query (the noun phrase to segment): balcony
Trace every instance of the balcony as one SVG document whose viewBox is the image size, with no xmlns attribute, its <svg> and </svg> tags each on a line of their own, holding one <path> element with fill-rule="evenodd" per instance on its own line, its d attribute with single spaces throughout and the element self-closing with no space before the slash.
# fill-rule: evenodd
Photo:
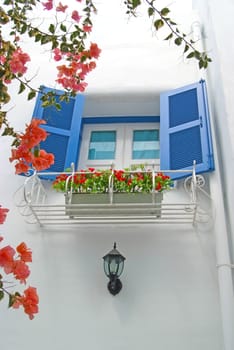
<svg viewBox="0 0 234 350">
<path fill-rule="evenodd" d="M 209 194 L 203 189 L 205 182 L 203 176 L 197 175 L 195 170 L 196 166 L 194 165 L 192 170 L 188 171 L 188 175 L 179 185 L 175 183 L 175 186 L 170 190 L 160 194 L 160 199 L 157 192 L 147 193 L 147 198 L 143 199 L 144 193 L 138 193 L 138 197 L 133 193 L 128 193 L 132 200 L 119 200 L 113 190 L 110 177 L 108 193 L 95 194 L 95 198 L 92 202 L 82 201 L 74 202 L 74 194 L 69 188 L 69 182 L 77 173 L 74 169 L 69 173 L 46 173 L 47 176 L 57 176 L 61 174 L 68 175 L 65 193 L 59 193 L 54 191 L 51 185 L 51 181 L 41 179 L 45 173 L 34 173 L 26 179 L 23 185 L 15 194 L 16 205 L 27 223 L 43 226 L 52 226 L 87 224 L 117 224 L 128 223 L 139 224 L 143 223 L 166 224 L 194 224 L 198 222 L 207 222 L 210 218 L 210 213 L 201 206 L 200 195 L 209 199 Z M 162 170 L 158 171 L 166 173 L 180 171 Z M 152 179 L 154 179 L 154 170 L 152 170 Z"/>
</svg>

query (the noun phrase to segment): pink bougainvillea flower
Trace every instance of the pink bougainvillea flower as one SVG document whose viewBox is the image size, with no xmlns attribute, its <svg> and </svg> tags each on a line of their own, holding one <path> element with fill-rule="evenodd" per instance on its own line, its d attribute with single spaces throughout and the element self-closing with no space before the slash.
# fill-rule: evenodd
<svg viewBox="0 0 234 350">
<path fill-rule="evenodd" d="M 44 5 L 44 10 L 51 10 L 53 7 L 53 0 L 48 0 L 46 3 L 42 3 L 43 7 Z"/>
<path fill-rule="evenodd" d="M 71 17 L 74 21 L 79 22 L 81 18 L 81 17 L 78 12 L 78 11 L 75 10 L 72 12 L 72 16 Z"/>
<path fill-rule="evenodd" d="M 1 204 L 0 206 L 0 224 L 3 224 L 6 218 L 7 214 L 9 210 L 10 209 L 4 208 L 2 208 Z"/>
<path fill-rule="evenodd" d="M 61 60 L 62 59 L 62 55 L 61 52 L 59 48 L 55 48 L 53 51 L 54 55 L 54 60 L 57 61 Z"/>
<path fill-rule="evenodd" d="M 13 305 L 13 308 L 19 308 L 19 306 L 23 306 L 24 310 L 25 313 L 29 315 L 29 318 L 32 320 L 34 318 L 34 314 L 38 313 L 39 309 L 38 307 L 39 299 L 36 288 L 30 286 L 23 292 L 25 293 L 21 296 L 16 296 L 16 299 Z"/>
<path fill-rule="evenodd" d="M 14 275 L 15 279 L 19 280 L 22 283 L 26 283 L 26 280 L 30 274 L 30 272 L 29 268 L 24 261 L 20 260 L 15 260 L 13 264 L 12 272 Z"/>
<path fill-rule="evenodd" d="M 83 27 L 83 31 L 87 33 L 90 33 L 92 30 L 92 26 L 88 25 L 84 25 Z"/>
<path fill-rule="evenodd" d="M 94 58 L 98 58 L 101 52 L 101 49 L 99 49 L 97 44 L 95 43 L 91 43 L 89 51 L 90 52 L 90 56 Z"/>
<path fill-rule="evenodd" d="M 48 168 L 53 164 L 54 164 L 54 156 L 52 153 L 48 153 L 44 150 L 40 150 L 39 153 L 39 155 L 34 157 L 32 163 L 33 167 L 37 170 L 39 171 L 44 170 Z"/>
<path fill-rule="evenodd" d="M 15 166 L 15 173 L 18 174 L 27 173 L 30 168 L 30 166 L 23 161 L 18 161 L 17 165 L 16 163 Z"/>
<path fill-rule="evenodd" d="M 25 133 L 19 136 L 20 143 L 17 148 L 12 149 L 11 153 L 10 162 L 16 161 L 15 167 L 16 171 L 16 174 L 23 173 L 27 172 L 32 165 L 36 170 L 44 170 L 50 167 L 50 165 L 54 163 L 54 157 L 52 153 L 47 153 L 43 150 L 38 151 L 38 145 L 47 138 L 47 132 L 38 125 L 47 123 L 43 120 L 37 119 L 32 119 L 31 123 L 26 127 Z"/>
<path fill-rule="evenodd" d="M 0 55 L 0 63 L 3 64 L 5 63 L 6 59 L 6 57 L 2 55 Z"/>
<path fill-rule="evenodd" d="M 25 65 L 29 60 L 30 62 L 30 58 L 28 54 L 23 52 L 21 49 L 22 48 L 17 48 L 13 53 L 10 60 L 9 59 L 9 64 L 11 72 L 15 74 L 20 73 L 18 74 L 23 74 L 27 71 L 27 67 Z"/>
<path fill-rule="evenodd" d="M 24 242 L 23 242 L 16 247 L 16 251 L 19 253 L 20 259 L 24 261 L 25 262 L 32 262 L 32 253 L 31 248 L 30 250 Z"/>
<path fill-rule="evenodd" d="M 8 245 L 0 249 L 0 268 L 1 266 L 4 270 L 6 274 L 8 274 L 12 272 L 13 268 L 14 261 L 15 249 Z"/>
<path fill-rule="evenodd" d="M 59 4 L 56 8 L 56 11 L 59 12 L 65 12 L 68 7 L 67 5 L 62 5 L 62 4 L 60 1 Z"/>
</svg>

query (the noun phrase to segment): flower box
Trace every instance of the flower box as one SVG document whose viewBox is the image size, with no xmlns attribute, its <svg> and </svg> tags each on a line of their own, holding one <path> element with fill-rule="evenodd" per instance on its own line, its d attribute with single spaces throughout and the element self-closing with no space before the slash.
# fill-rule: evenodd
<svg viewBox="0 0 234 350">
<path fill-rule="evenodd" d="M 129 193 L 118 192 L 113 194 L 113 203 L 134 203 L 138 204 L 143 203 L 161 203 L 163 198 L 163 193 L 159 192 L 151 193 L 143 193 L 139 192 Z"/>
<path fill-rule="evenodd" d="M 72 217 L 76 216 L 81 215 L 81 208 L 82 206 L 82 213 L 84 209 L 83 204 L 87 212 L 89 210 L 88 205 L 94 205 L 107 204 L 107 207 L 101 211 L 102 215 L 108 215 L 109 212 L 112 215 L 119 214 L 121 211 L 123 215 L 128 215 L 128 208 L 130 208 L 129 212 L 133 210 L 137 210 L 142 213 L 142 207 L 138 209 L 136 204 L 152 204 L 154 207 L 155 215 L 160 218 L 161 214 L 161 205 L 163 198 L 163 192 L 147 193 L 128 193 L 118 192 L 113 194 L 107 193 L 81 193 L 65 194 L 66 214 Z M 121 208 L 121 204 L 129 204 L 129 206 L 125 206 Z M 92 213 L 94 210 L 92 206 L 92 208 Z M 149 209 L 152 210 L 152 207 Z"/>
<path fill-rule="evenodd" d="M 110 203 L 110 194 L 108 193 L 72 193 L 72 195 L 70 194 L 65 194 L 65 203 L 68 204 L 106 204 Z M 71 199 L 69 199 L 70 197 L 71 195 Z"/>
</svg>

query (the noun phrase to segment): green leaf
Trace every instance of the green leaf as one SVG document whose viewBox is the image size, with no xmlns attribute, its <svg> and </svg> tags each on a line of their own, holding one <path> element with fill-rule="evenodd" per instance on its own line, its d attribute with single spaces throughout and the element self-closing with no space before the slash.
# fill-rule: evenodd
<svg viewBox="0 0 234 350">
<path fill-rule="evenodd" d="M 154 24 L 155 29 L 158 30 L 162 27 L 164 26 L 164 24 L 163 20 L 159 19 L 155 21 Z"/>
<path fill-rule="evenodd" d="M 21 28 L 20 33 L 23 34 L 26 32 L 27 28 L 27 24 L 25 23 L 24 22 Z"/>
<path fill-rule="evenodd" d="M 62 43 L 60 46 L 60 50 L 63 52 L 68 52 L 68 45 L 66 43 Z"/>
<path fill-rule="evenodd" d="M 163 8 L 160 12 L 162 16 L 167 16 L 170 11 L 166 6 L 165 8 Z"/>
<path fill-rule="evenodd" d="M 40 146 L 39 148 L 38 146 L 34 148 L 34 152 L 33 152 L 35 157 L 38 157 L 40 153 Z"/>
<path fill-rule="evenodd" d="M 179 45 L 177 46 L 181 45 L 182 41 L 182 38 L 181 37 L 177 37 L 174 41 L 176 45 Z"/>
<path fill-rule="evenodd" d="M 186 44 L 184 49 L 184 53 L 188 51 L 189 49 L 189 45 Z"/>
<path fill-rule="evenodd" d="M 199 60 L 201 59 L 201 53 L 198 51 L 194 51 L 194 57 Z"/>
<path fill-rule="evenodd" d="M 45 100 L 42 104 L 42 107 L 47 107 L 51 105 L 50 101 L 49 100 Z"/>
<path fill-rule="evenodd" d="M 55 108 L 59 111 L 61 111 L 61 105 L 59 103 L 55 103 Z"/>
<path fill-rule="evenodd" d="M 41 34 L 37 34 L 35 37 L 35 42 L 37 42 L 41 40 L 42 35 Z"/>
<path fill-rule="evenodd" d="M 189 53 L 186 57 L 189 59 L 194 57 L 196 55 L 194 54 L 196 53 L 193 52 Z"/>
<path fill-rule="evenodd" d="M 57 48 L 59 44 L 57 40 L 54 38 L 52 41 L 52 49 L 53 49 Z"/>
<path fill-rule="evenodd" d="M 42 35 L 41 42 L 42 46 L 43 45 L 49 42 L 50 41 L 50 37 L 47 35 L 43 36 Z"/>
<path fill-rule="evenodd" d="M 18 93 L 18 94 L 22 93 L 26 88 L 24 84 L 22 82 L 20 83 L 20 87 Z"/>
<path fill-rule="evenodd" d="M 1 289 L 0 292 L 0 302 L 4 297 L 4 293 Z"/>
<path fill-rule="evenodd" d="M 63 32 L 66 32 L 67 30 L 66 26 L 63 24 L 62 25 L 61 23 L 60 28 Z"/>
<path fill-rule="evenodd" d="M 12 307 L 13 303 L 14 305 L 15 300 L 15 296 L 11 294 L 9 294 L 9 299 L 8 306 L 9 308 Z"/>
<path fill-rule="evenodd" d="M 132 0 L 132 8 L 135 9 L 141 4 L 141 0 Z"/>
<path fill-rule="evenodd" d="M 173 33 L 171 33 L 163 40 L 168 40 L 172 38 L 173 37 Z"/>
<path fill-rule="evenodd" d="M 148 10 L 148 16 L 151 17 L 154 13 L 154 9 L 151 7 L 149 7 Z"/>
<path fill-rule="evenodd" d="M 28 98 L 26 99 L 30 100 L 32 99 L 36 96 L 36 92 L 34 91 L 30 91 L 28 95 Z"/>
<path fill-rule="evenodd" d="M 53 35 L 55 32 L 55 26 L 52 24 L 50 24 L 49 29 L 49 30 Z"/>
<path fill-rule="evenodd" d="M 200 69 L 204 67 L 204 62 L 205 61 L 201 60 L 199 62 L 199 67 Z"/>
<path fill-rule="evenodd" d="M 15 130 L 11 127 L 6 127 L 3 132 L 2 135 L 2 136 L 6 136 L 7 135 L 11 136 L 15 134 L 14 131 Z"/>
</svg>

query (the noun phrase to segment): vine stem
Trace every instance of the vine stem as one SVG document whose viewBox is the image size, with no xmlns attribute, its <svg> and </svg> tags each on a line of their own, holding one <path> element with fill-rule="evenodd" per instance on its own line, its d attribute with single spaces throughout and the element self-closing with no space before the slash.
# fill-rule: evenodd
<svg viewBox="0 0 234 350">
<path fill-rule="evenodd" d="M 159 16 L 163 22 L 167 25 L 172 33 L 183 41 L 187 46 L 194 51 L 197 51 L 197 49 L 193 46 L 191 42 L 187 40 L 183 34 L 182 35 L 177 32 L 170 23 L 170 19 L 165 18 L 157 8 L 148 0 L 144 0 Z M 178 31 L 178 28 L 177 29 Z"/>
</svg>

